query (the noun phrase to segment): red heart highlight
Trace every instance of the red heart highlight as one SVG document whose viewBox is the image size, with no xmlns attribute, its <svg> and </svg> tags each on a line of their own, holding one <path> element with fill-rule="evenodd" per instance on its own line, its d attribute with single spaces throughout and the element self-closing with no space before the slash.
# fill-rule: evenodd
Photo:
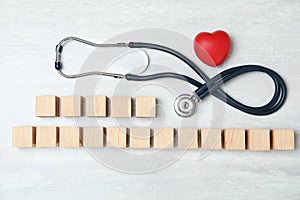
<svg viewBox="0 0 300 200">
<path fill-rule="evenodd" d="M 204 32 L 197 34 L 194 40 L 194 50 L 198 58 L 204 63 L 210 66 L 215 67 L 221 64 L 227 57 L 229 53 L 231 48 L 231 44 L 229 35 L 226 32 L 219 30 L 212 33 Z"/>
</svg>

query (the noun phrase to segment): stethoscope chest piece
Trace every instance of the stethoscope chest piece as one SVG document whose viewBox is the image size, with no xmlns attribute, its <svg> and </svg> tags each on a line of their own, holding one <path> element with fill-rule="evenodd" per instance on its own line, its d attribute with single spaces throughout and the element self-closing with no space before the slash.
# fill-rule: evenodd
<svg viewBox="0 0 300 200">
<path fill-rule="evenodd" d="M 196 112 L 198 101 L 193 95 L 186 94 L 182 94 L 175 99 L 174 104 L 174 109 L 177 114 L 182 117 L 189 117 L 193 115 Z"/>
</svg>

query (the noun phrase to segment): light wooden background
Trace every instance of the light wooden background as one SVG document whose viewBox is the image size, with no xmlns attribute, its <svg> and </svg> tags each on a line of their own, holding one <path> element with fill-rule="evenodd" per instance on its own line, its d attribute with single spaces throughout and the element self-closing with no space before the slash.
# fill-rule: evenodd
<svg viewBox="0 0 300 200">
<path fill-rule="evenodd" d="M 140 0 L 124 1 L 119 0 L 105 1 L 90 0 L 86 1 L 72 1 L 0 0 L 0 84 L 1 92 L 0 117 L 0 199 L 93 199 L 97 198 L 112 199 L 290 199 L 298 199 L 300 194 L 300 155 L 298 150 L 291 152 L 213 152 L 204 157 L 200 157 L 197 151 L 188 152 L 170 166 L 152 173 L 137 175 L 119 172 L 100 164 L 84 149 L 33 149 L 23 150 L 11 148 L 11 127 L 21 125 L 73 125 L 72 119 L 39 119 L 34 117 L 34 95 L 53 94 L 61 95 L 72 94 L 74 89 L 74 81 L 62 79 L 54 69 L 54 48 L 57 42 L 64 37 L 71 35 L 82 37 L 94 41 L 104 41 L 119 33 L 142 28 L 163 28 L 178 32 L 190 38 L 200 31 L 227 30 L 233 39 L 233 53 L 220 70 L 239 64 L 256 63 L 270 67 L 282 75 L 287 83 L 289 91 L 287 102 L 279 112 L 267 117 L 257 117 L 246 115 L 231 108 L 227 107 L 222 127 L 269 128 L 291 128 L 296 130 L 297 136 L 300 130 L 299 86 L 300 3 L 296 0 L 279 1 L 255 0 L 250 3 L 236 0 L 232 1 L 203 0 L 173 1 Z M 242 102 L 256 104 L 271 96 L 273 87 L 270 80 L 259 74 L 250 74 L 237 79 L 224 87 Z M 203 103 L 203 115 L 210 112 L 209 107 L 206 109 Z M 202 65 L 203 69 L 213 74 L 217 73 Z M 204 115 L 202 124 L 210 123 Z"/>
</svg>

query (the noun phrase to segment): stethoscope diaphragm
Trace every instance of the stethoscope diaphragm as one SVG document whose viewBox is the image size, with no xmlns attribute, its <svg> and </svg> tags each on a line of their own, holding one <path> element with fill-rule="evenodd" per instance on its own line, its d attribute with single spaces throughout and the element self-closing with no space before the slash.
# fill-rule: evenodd
<svg viewBox="0 0 300 200">
<path fill-rule="evenodd" d="M 182 94 L 175 99 L 174 104 L 174 109 L 177 114 L 182 117 L 189 117 L 193 115 L 196 112 L 198 101 L 193 95 L 187 94 Z"/>
</svg>

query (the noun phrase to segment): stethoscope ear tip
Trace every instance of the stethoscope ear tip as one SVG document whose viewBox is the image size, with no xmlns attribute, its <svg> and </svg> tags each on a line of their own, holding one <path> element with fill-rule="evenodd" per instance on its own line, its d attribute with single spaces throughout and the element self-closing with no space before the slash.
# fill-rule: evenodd
<svg viewBox="0 0 300 200">
<path fill-rule="evenodd" d="M 62 67 L 62 63 L 60 62 L 55 62 L 55 69 L 57 70 L 61 70 Z"/>
</svg>

